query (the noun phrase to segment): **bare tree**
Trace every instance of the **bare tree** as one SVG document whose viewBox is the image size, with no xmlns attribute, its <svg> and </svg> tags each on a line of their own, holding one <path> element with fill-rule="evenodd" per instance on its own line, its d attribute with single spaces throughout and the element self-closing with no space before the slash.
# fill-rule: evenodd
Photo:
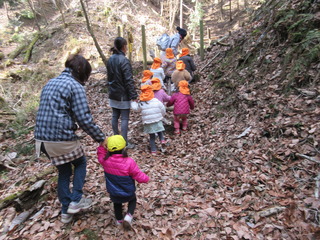
<svg viewBox="0 0 320 240">
<path fill-rule="evenodd" d="M 179 6 L 179 0 L 170 0 L 169 5 L 170 3 L 169 11 L 170 9 L 169 16 L 169 29 L 172 29 L 174 25 L 175 17 L 176 19 L 176 14 L 178 10 Z"/>
<path fill-rule="evenodd" d="M 183 27 L 183 10 L 182 12 L 183 4 L 183 0 L 180 0 L 180 8 L 179 12 L 180 10 L 180 15 L 179 19 L 180 23 L 179 25 L 182 29 Z"/>
<path fill-rule="evenodd" d="M 60 6 L 61 2 L 62 2 L 66 8 L 67 8 L 67 7 L 64 2 L 63 0 L 52 0 L 53 3 L 59 11 L 62 17 L 63 22 L 65 29 L 67 26 L 64 15 L 61 5 Z"/>
<path fill-rule="evenodd" d="M 35 11 L 34 4 L 32 0 L 27 0 L 27 2 L 30 8 L 34 15 L 35 21 L 35 23 L 39 31 L 41 31 L 41 30 L 38 20 L 37 16 L 37 12 Z"/>
<path fill-rule="evenodd" d="M 87 28 L 94 42 L 98 52 L 102 60 L 106 67 L 107 67 L 107 59 L 103 53 L 103 52 L 96 38 L 90 25 L 89 19 L 88 16 L 83 0 L 80 0 L 81 5 L 84 13 L 87 25 Z"/>
<path fill-rule="evenodd" d="M 232 20 L 232 7 L 231 0 L 229 0 L 229 17 L 230 23 Z"/>
<path fill-rule="evenodd" d="M 4 5 L 5 11 L 6 9 L 6 13 L 8 20 L 12 20 L 11 19 L 9 15 L 9 11 L 8 9 L 7 2 L 6 1 L 3 2 Z"/>
<path fill-rule="evenodd" d="M 244 0 L 244 6 L 246 10 L 248 7 L 248 0 Z"/>
<path fill-rule="evenodd" d="M 223 19 L 224 15 L 223 7 L 224 3 L 223 0 L 220 0 L 220 5 L 219 3 L 220 7 L 221 19 Z"/>
<path fill-rule="evenodd" d="M 48 25 L 48 21 L 46 17 L 45 8 L 43 6 L 43 0 L 38 0 L 38 4 L 39 3 L 42 14 L 42 15 L 44 18 L 46 25 L 47 26 Z"/>
</svg>

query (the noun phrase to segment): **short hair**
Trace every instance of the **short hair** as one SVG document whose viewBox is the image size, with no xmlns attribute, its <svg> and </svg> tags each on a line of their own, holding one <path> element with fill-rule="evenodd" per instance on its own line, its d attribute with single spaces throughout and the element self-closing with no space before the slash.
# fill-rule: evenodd
<svg viewBox="0 0 320 240">
<path fill-rule="evenodd" d="M 71 55 L 70 55 L 65 63 L 65 66 L 66 68 L 70 68 L 72 71 L 72 75 L 80 84 L 84 85 L 87 80 L 88 80 L 92 70 L 92 68 L 89 62 L 82 56 L 77 54 L 73 54 Z"/>
</svg>

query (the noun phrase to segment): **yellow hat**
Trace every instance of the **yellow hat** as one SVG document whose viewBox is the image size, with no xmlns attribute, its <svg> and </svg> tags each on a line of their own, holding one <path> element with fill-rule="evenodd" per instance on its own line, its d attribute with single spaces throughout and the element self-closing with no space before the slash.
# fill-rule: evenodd
<svg viewBox="0 0 320 240">
<path fill-rule="evenodd" d="M 119 151 L 125 148 L 126 144 L 126 142 L 124 138 L 120 135 L 114 135 L 112 136 L 107 138 L 107 141 L 106 145 L 109 152 L 112 152 Z"/>
</svg>

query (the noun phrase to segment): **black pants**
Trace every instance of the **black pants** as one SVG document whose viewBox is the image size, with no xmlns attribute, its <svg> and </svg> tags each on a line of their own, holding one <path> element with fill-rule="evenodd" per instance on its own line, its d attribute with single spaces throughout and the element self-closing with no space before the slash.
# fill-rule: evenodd
<svg viewBox="0 0 320 240">
<path fill-rule="evenodd" d="M 117 220 L 122 220 L 123 218 L 123 212 L 122 214 L 123 208 L 122 209 L 123 205 L 122 203 L 121 203 L 114 203 L 114 208 L 115 216 Z M 132 216 L 134 213 L 134 211 L 136 207 L 136 203 L 137 201 L 136 197 L 134 198 L 128 202 L 128 209 L 127 213 L 130 213 Z"/>
</svg>

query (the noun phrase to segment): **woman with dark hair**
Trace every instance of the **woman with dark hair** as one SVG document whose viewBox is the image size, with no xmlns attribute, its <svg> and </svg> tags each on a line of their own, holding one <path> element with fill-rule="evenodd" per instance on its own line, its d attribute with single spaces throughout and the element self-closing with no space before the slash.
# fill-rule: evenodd
<svg viewBox="0 0 320 240">
<path fill-rule="evenodd" d="M 121 37 L 117 37 L 114 41 L 114 47 L 111 48 L 111 52 L 114 54 L 109 58 L 107 65 L 107 72 L 109 95 L 110 106 L 112 107 L 112 127 L 114 135 L 119 135 L 119 119 L 121 116 L 121 134 L 124 138 L 127 143 L 127 148 L 133 148 L 134 144 L 128 143 L 128 127 L 130 111 L 130 105 L 131 101 L 136 101 L 138 95 L 135 89 L 133 76 L 132 72 L 132 68 L 129 60 L 125 56 L 127 49 L 127 41 Z"/>
<path fill-rule="evenodd" d="M 66 223 L 72 221 L 73 215 L 83 209 L 89 208 L 92 204 L 92 199 L 82 197 L 86 173 L 86 160 L 84 152 L 78 137 L 75 133 L 79 126 L 97 142 L 103 143 L 105 136 L 98 126 L 93 121 L 87 101 L 84 86 L 91 73 L 91 65 L 85 58 L 79 55 L 71 55 L 67 60 L 65 64 L 65 70 L 56 78 L 50 80 L 44 87 L 41 94 L 39 109 L 37 113 L 35 131 L 34 133 L 36 141 L 36 151 L 38 158 L 41 152 L 45 153 L 46 155 L 57 168 L 59 173 L 58 178 L 58 197 L 62 206 L 61 222 Z M 73 185 L 72 191 L 70 191 L 70 178 L 72 174 L 72 164 L 74 168 Z"/>
<path fill-rule="evenodd" d="M 178 52 L 178 46 L 181 41 L 186 37 L 187 33 L 187 31 L 186 30 L 179 27 L 176 28 L 177 32 L 177 33 L 171 36 L 170 37 L 170 46 L 168 47 L 172 48 L 174 55 L 177 56 Z"/>
</svg>

